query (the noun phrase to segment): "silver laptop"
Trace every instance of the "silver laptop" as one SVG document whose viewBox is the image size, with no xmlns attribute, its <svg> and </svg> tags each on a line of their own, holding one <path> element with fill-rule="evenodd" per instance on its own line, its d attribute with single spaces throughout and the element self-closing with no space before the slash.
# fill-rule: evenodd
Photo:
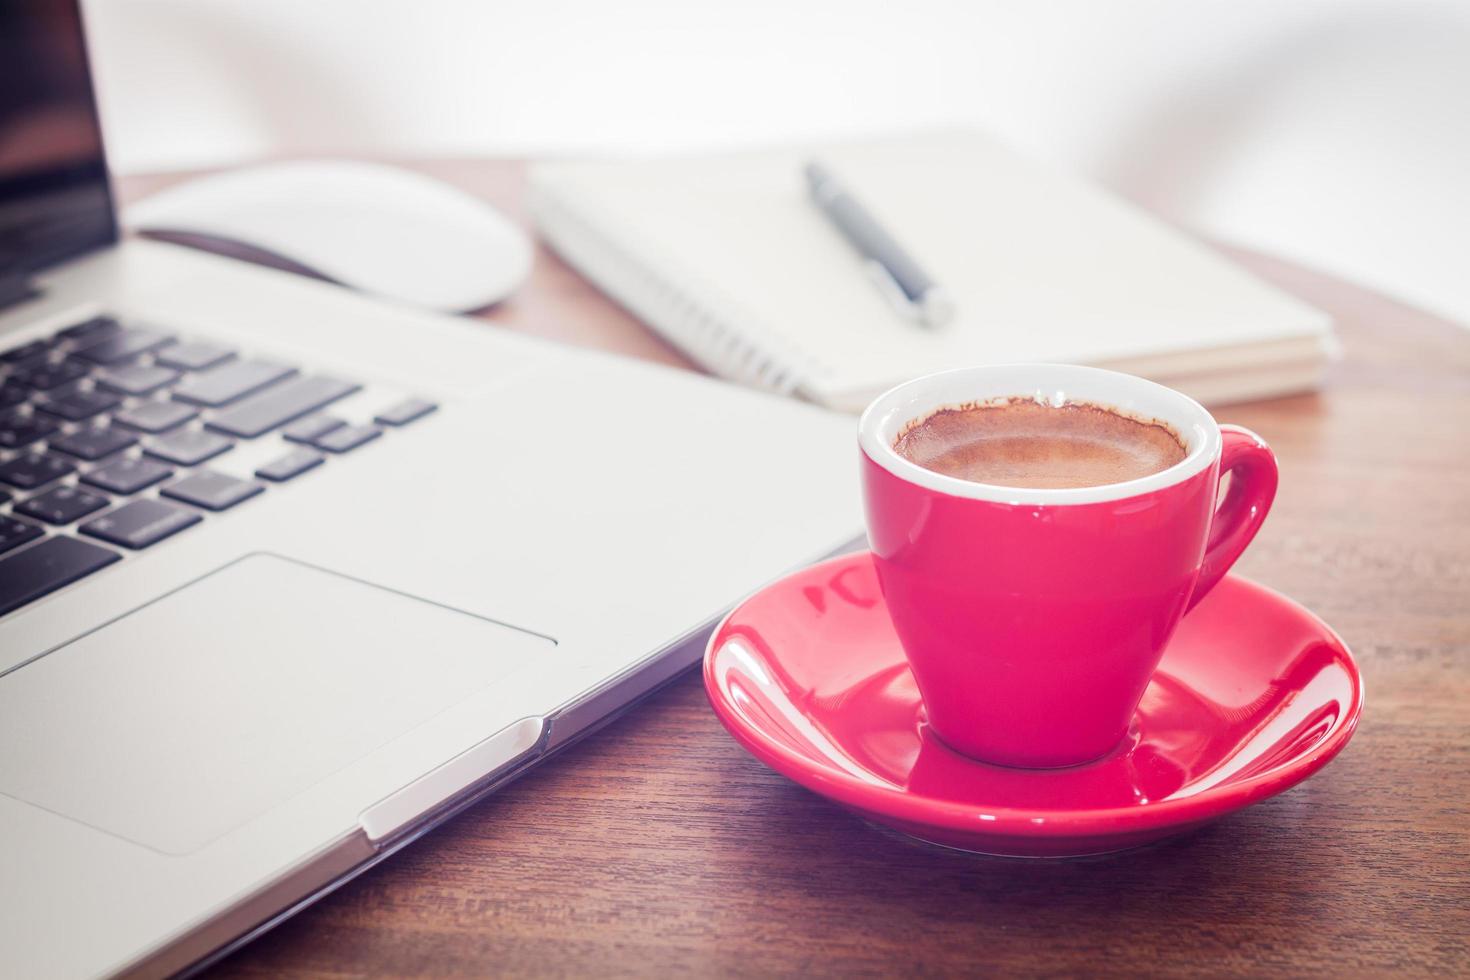
<svg viewBox="0 0 1470 980">
<path fill-rule="evenodd" d="M 168 973 L 208 961 L 415 839 L 429 828 L 582 735 L 698 658 L 706 631 L 733 601 L 780 573 L 841 548 L 859 529 L 851 420 L 703 378 L 504 334 L 482 324 L 408 312 L 315 282 L 153 242 L 119 243 L 75 3 L 8 4 L 0 15 L 0 720 L 0 975 L 33 977 Z"/>
</svg>

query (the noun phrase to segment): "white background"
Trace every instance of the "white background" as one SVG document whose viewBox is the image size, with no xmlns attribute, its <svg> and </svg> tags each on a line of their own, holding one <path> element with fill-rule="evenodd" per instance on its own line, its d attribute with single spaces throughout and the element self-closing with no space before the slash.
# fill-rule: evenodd
<svg viewBox="0 0 1470 980">
<path fill-rule="evenodd" d="M 842 2 L 734 0 L 90 0 L 86 5 L 113 166 L 120 172 L 176 169 L 300 155 L 621 154 L 676 151 L 960 123 L 977 123 L 1035 157 L 1096 179 L 1191 228 L 1301 259 L 1470 324 L 1470 3 L 1373 0 L 1248 2 L 1127 0 Z"/>
</svg>

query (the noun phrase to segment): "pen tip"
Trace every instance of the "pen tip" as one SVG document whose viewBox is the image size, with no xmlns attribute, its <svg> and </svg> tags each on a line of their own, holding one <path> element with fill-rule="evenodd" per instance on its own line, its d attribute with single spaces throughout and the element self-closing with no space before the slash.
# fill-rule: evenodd
<svg viewBox="0 0 1470 980">
<path fill-rule="evenodd" d="M 955 305 L 949 294 L 941 288 L 936 287 L 928 290 L 923 296 L 919 304 L 920 316 L 924 324 L 933 327 L 943 326 L 951 320 L 955 314 Z"/>
</svg>

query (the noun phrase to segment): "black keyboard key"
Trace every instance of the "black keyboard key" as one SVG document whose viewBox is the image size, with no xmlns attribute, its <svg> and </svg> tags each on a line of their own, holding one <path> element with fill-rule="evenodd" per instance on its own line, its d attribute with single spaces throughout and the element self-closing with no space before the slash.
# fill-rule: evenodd
<svg viewBox="0 0 1470 980">
<path fill-rule="evenodd" d="M 199 371 L 216 366 L 233 357 L 234 352 L 226 348 L 202 342 L 178 342 L 160 349 L 155 353 L 155 361 L 165 366 L 188 371 Z"/>
<path fill-rule="evenodd" d="M 14 508 L 16 512 L 51 524 L 62 525 L 71 523 L 106 506 L 109 502 L 105 496 L 79 487 L 60 486 L 18 504 Z"/>
<path fill-rule="evenodd" d="M 140 457 L 125 457 L 92 469 L 80 478 L 82 482 L 118 494 L 131 494 L 157 483 L 171 476 L 174 470 L 156 461 Z"/>
<path fill-rule="evenodd" d="M 289 441 L 310 444 L 327 433 L 342 427 L 346 424 L 344 420 L 331 415 L 313 415 L 288 425 L 283 431 L 284 438 Z"/>
<path fill-rule="evenodd" d="M 303 447 L 294 450 L 256 469 L 255 476 L 275 482 L 284 482 L 321 464 L 325 458 L 321 453 L 309 448 Z"/>
<path fill-rule="evenodd" d="M 155 365 L 124 365 L 108 369 L 97 376 L 98 386 L 127 395 L 139 396 L 148 394 L 177 380 L 180 376 L 179 372 L 167 367 Z"/>
<path fill-rule="evenodd" d="M 86 340 L 94 340 L 121 329 L 115 318 L 108 316 L 99 316 L 59 331 L 58 337 L 80 342 Z"/>
<path fill-rule="evenodd" d="M 11 494 L 3 489 L 0 489 L 0 504 L 3 504 L 11 499 Z"/>
<path fill-rule="evenodd" d="M 22 366 L 14 371 L 10 376 L 11 380 L 40 391 L 49 391 L 76 380 L 86 375 L 90 369 L 86 364 L 73 360 L 64 360 L 57 362 L 48 360 Z"/>
<path fill-rule="evenodd" d="M 36 340 L 0 353 L 0 361 L 9 364 L 18 364 L 45 356 L 51 347 L 51 342 L 44 340 Z"/>
<path fill-rule="evenodd" d="M 14 449 L 24 447 L 53 433 L 60 428 L 60 423 L 51 417 L 38 414 L 26 414 L 17 410 L 13 410 L 0 416 L 0 449 Z"/>
<path fill-rule="evenodd" d="M 273 386 L 217 413 L 207 424 L 211 428 L 239 438 L 255 438 L 279 426 L 359 390 L 359 385 L 327 377 L 298 377 Z"/>
<path fill-rule="evenodd" d="M 147 401 L 116 412 L 113 417 L 114 421 L 145 432 L 154 433 L 162 432 L 175 427 L 193 419 L 198 415 L 198 410 L 180 403 L 164 401 Z"/>
<path fill-rule="evenodd" d="M 45 533 L 41 528 L 31 523 L 0 515 L 0 552 L 4 552 L 41 536 Z"/>
<path fill-rule="evenodd" d="M 212 511 L 222 511 L 264 491 L 263 485 L 254 481 L 240 479 L 210 470 L 201 470 L 161 489 L 160 494 Z"/>
<path fill-rule="evenodd" d="M 374 420 L 378 423 L 395 426 L 405 425 L 435 411 L 438 405 L 421 399 L 411 398 L 396 404 L 376 415 Z"/>
<path fill-rule="evenodd" d="M 82 525 L 79 529 L 82 533 L 135 550 L 147 547 L 201 521 L 200 515 L 188 509 L 154 499 L 140 499 L 128 503 Z"/>
<path fill-rule="evenodd" d="M 0 409 L 12 407 L 23 402 L 28 398 L 30 393 L 28 389 L 21 385 L 7 380 L 0 384 Z"/>
<path fill-rule="evenodd" d="M 250 360 L 229 362 L 186 379 L 174 390 L 173 397 L 187 403 L 211 407 L 219 407 L 296 374 L 295 369 L 273 363 Z"/>
<path fill-rule="evenodd" d="M 28 453 L 16 457 L 0 465 L 0 481 L 23 490 L 35 489 L 75 471 L 75 466 L 58 457 L 37 453 Z"/>
<path fill-rule="evenodd" d="M 48 394 L 37 403 L 37 408 L 41 411 L 69 421 L 80 421 L 116 407 L 124 401 L 121 396 L 106 391 L 73 389 Z"/>
<path fill-rule="evenodd" d="M 95 461 L 136 444 L 137 437 L 123 430 L 115 428 L 86 428 L 64 435 L 51 438 L 48 442 L 48 448 L 89 461 Z"/>
<path fill-rule="evenodd" d="M 118 560 L 119 556 L 110 550 L 66 536 L 57 536 L 0 560 L 0 616 L 74 582 Z"/>
<path fill-rule="evenodd" d="M 381 436 L 383 431 L 380 427 L 370 424 L 342 426 L 315 440 L 313 444 L 317 447 L 335 453 L 343 453 L 356 448 Z"/>
<path fill-rule="evenodd" d="M 163 332 L 144 328 L 124 327 L 101 335 L 101 339 L 94 343 L 89 343 L 76 352 L 79 357 L 97 364 L 112 364 L 127 360 L 168 343 L 172 338 Z"/>
<path fill-rule="evenodd" d="M 215 457 L 233 447 L 232 441 L 220 435 L 202 430 L 178 430 L 150 438 L 144 445 L 145 452 L 162 460 L 184 466 L 193 466 Z"/>
</svg>

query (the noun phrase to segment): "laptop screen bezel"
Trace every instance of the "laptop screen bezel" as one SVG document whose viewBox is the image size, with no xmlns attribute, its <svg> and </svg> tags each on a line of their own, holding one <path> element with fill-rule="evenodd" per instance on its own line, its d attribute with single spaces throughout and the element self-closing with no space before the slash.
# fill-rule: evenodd
<svg viewBox="0 0 1470 980">
<path fill-rule="evenodd" d="M 0 283 L 26 279 L 50 267 L 117 243 L 119 236 L 114 194 L 101 127 L 92 65 L 88 50 L 86 23 L 78 0 L 33 0 L 20 8 L 51 6 L 67 20 L 84 55 L 78 76 L 74 78 L 90 111 L 97 149 L 95 156 L 53 168 L 34 171 L 8 181 L 0 174 L 0 200 L 22 201 L 30 194 L 39 199 L 61 187 L 96 193 L 97 204 L 80 212 L 68 213 L 65 200 L 57 200 L 48 215 L 44 206 L 30 217 L 37 222 L 27 235 L 32 241 L 18 255 L 6 256 L 0 248 Z M 10 16 L 26 16 L 20 11 Z"/>
</svg>

